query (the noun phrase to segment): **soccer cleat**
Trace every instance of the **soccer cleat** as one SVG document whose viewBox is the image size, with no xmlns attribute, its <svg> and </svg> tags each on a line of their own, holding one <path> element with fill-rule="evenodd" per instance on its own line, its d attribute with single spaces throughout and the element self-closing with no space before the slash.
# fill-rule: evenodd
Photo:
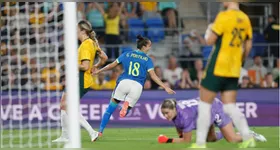
<svg viewBox="0 0 280 150">
<path fill-rule="evenodd" d="M 250 131 L 250 133 L 253 137 L 255 140 L 256 141 L 263 142 L 267 142 L 267 140 L 263 135 L 253 132 L 255 131 Z"/>
<path fill-rule="evenodd" d="M 62 136 L 58 138 L 57 139 L 52 141 L 54 143 L 65 143 L 69 142 L 69 139 L 65 137 Z"/>
<path fill-rule="evenodd" d="M 206 147 L 205 143 L 204 145 L 198 145 L 195 143 L 194 143 L 188 148 L 206 148 Z"/>
<path fill-rule="evenodd" d="M 122 118 L 126 116 L 128 107 L 129 107 L 129 102 L 125 101 L 120 112 L 120 117 Z"/>
<path fill-rule="evenodd" d="M 96 141 L 97 139 L 102 137 L 102 132 L 98 132 L 98 135 L 92 142 Z"/>
<path fill-rule="evenodd" d="M 97 140 L 99 133 L 95 131 L 90 134 L 91 140 L 93 142 Z"/>
<path fill-rule="evenodd" d="M 252 148 L 256 147 L 256 143 L 254 138 L 251 138 L 247 140 L 242 142 L 239 146 L 239 148 Z"/>
</svg>

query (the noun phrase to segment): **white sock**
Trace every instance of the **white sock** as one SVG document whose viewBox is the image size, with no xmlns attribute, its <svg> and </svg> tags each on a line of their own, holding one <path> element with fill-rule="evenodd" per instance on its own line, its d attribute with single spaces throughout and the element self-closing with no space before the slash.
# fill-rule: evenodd
<svg viewBox="0 0 280 150">
<path fill-rule="evenodd" d="M 243 141 L 246 140 L 247 140 L 252 137 L 250 134 L 249 125 L 248 127 L 247 121 L 245 117 L 236 106 L 235 104 L 225 104 L 223 107 L 225 113 L 232 119 L 233 123 L 240 133 L 242 137 Z"/>
<path fill-rule="evenodd" d="M 68 116 L 65 110 L 61 110 L 61 119 L 62 133 L 62 137 L 64 137 L 68 138 L 68 132 L 67 127 L 68 129 L 67 122 L 67 118 Z"/>
<path fill-rule="evenodd" d="M 201 101 L 199 101 L 198 108 L 198 112 L 197 127 L 196 134 L 197 132 L 196 139 L 196 144 L 198 145 L 202 145 L 206 144 L 206 140 L 210 125 L 211 115 L 211 107 L 212 105 L 208 103 Z"/>
<path fill-rule="evenodd" d="M 79 121 L 82 126 L 83 127 L 87 130 L 90 135 L 92 133 L 96 131 L 94 130 L 93 130 L 89 123 L 88 123 L 81 113 L 80 114 Z"/>
</svg>

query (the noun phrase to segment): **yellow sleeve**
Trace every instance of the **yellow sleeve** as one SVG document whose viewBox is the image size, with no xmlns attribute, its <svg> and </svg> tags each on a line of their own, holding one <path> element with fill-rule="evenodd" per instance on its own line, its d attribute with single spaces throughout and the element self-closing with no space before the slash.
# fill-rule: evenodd
<svg viewBox="0 0 280 150">
<path fill-rule="evenodd" d="M 92 57 L 91 53 L 94 52 L 94 46 L 90 44 L 86 43 L 84 43 L 81 48 L 80 54 L 80 58 L 81 62 L 83 60 L 91 60 L 92 58 Z"/>
<path fill-rule="evenodd" d="M 211 29 L 212 29 L 213 32 L 219 36 L 223 34 L 224 30 L 224 23 L 223 23 L 224 21 L 223 12 L 220 12 L 217 16 L 213 24 Z"/>
<path fill-rule="evenodd" d="M 251 23 L 249 18 L 247 19 L 248 21 L 248 29 L 246 34 L 247 38 L 245 38 L 251 40 L 253 37 L 252 28 Z"/>
<path fill-rule="evenodd" d="M 104 21 L 106 21 L 108 16 L 108 14 L 106 13 L 102 16 L 104 17 Z"/>
</svg>

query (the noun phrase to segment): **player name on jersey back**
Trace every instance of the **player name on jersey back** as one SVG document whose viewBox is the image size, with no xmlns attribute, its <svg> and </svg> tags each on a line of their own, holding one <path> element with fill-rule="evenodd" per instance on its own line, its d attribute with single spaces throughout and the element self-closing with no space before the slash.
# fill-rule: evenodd
<svg viewBox="0 0 280 150">
<path fill-rule="evenodd" d="M 134 53 L 130 53 L 130 57 L 137 58 L 143 60 L 148 61 L 148 57 L 141 55 L 136 54 Z"/>
</svg>

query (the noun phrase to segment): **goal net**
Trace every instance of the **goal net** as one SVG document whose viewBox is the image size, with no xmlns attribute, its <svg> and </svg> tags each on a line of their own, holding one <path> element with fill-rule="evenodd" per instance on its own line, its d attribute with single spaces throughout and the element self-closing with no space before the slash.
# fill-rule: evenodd
<svg viewBox="0 0 280 150">
<path fill-rule="evenodd" d="M 61 147 L 61 144 L 53 144 L 51 141 L 60 136 L 61 131 L 60 120 L 60 100 L 65 81 L 64 48 L 64 30 L 63 13 L 64 7 L 63 3 L 49 2 L 2 2 L 1 5 L 1 127 L 1 148 L 26 147 L 44 147 L 48 148 L 55 147 Z"/>
</svg>

